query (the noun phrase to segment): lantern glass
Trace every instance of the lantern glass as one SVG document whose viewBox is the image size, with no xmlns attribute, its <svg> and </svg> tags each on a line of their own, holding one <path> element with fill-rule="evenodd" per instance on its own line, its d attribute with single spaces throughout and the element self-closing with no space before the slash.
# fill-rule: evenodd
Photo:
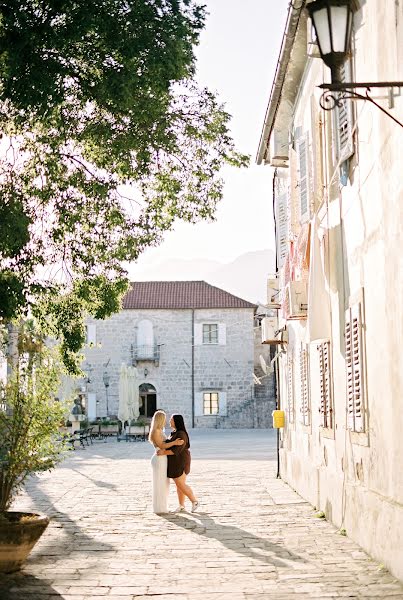
<svg viewBox="0 0 403 600">
<path fill-rule="evenodd" d="M 327 7 L 317 11 L 312 15 L 313 22 L 316 32 L 317 39 L 323 56 L 330 53 L 332 49 L 331 46 L 331 38 L 330 25 L 329 21 Z"/>
<path fill-rule="evenodd" d="M 347 53 L 348 49 L 347 47 L 349 35 L 348 28 L 348 6 L 333 6 L 330 10 L 330 17 L 332 32 L 332 38 L 333 52 Z"/>
<path fill-rule="evenodd" d="M 351 33 L 352 17 L 352 9 L 349 0 L 317 0 L 308 4 L 307 8 L 313 23 L 322 59 L 331 69 L 335 69 L 344 63 L 349 49 Z"/>
</svg>

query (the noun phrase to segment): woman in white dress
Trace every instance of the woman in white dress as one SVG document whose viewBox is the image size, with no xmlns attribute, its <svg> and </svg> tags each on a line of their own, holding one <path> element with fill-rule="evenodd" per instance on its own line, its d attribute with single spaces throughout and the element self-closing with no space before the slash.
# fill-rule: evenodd
<svg viewBox="0 0 403 600">
<path fill-rule="evenodd" d="M 168 513 L 168 508 L 169 480 L 167 476 L 167 456 L 158 456 L 156 452 L 160 449 L 167 450 L 173 446 L 178 446 L 184 444 L 183 440 L 179 439 L 166 443 L 166 437 L 163 430 L 166 422 L 166 416 L 165 412 L 161 410 L 157 410 L 152 418 L 149 435 L 149 442 L 154 446 L 155 452 L 151 459 L 152 471 L 152 487 L 153 509 L 154 513 L 159 514 Z"/>
</svg>

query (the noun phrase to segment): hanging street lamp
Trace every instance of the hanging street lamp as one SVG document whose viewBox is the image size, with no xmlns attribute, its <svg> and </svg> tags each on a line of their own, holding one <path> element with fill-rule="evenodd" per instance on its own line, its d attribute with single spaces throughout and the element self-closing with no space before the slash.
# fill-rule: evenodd
<svg viewBox="0 0 403 600">
<path fill-rule="evenodd" d="M 320 104 L 324 110 L 331 110 L 342 105 L 346 99 L 361 100 L 368 100 L 398 124 L 403 127 L 402 123 L 387 111 L 370 96 L 371 88 L 389 88 L 389 99 L 393 101 L 393 89 L 403 87 L 403 81 L 373 82 L 341 82 L 341 68 L 349 56 L 350 51 L 353 16 L 353 9 L 351 0 L 317 0 L 310 3 L 306 6 L 315 31 L 320 54 L 322 59 L 331 71 L 331 83 L 320 84 L 320 88 L 326 90 L 321 97 Z M 365 94 L 361 94 L 355 90 L 365 88 Z"/>
</svg>

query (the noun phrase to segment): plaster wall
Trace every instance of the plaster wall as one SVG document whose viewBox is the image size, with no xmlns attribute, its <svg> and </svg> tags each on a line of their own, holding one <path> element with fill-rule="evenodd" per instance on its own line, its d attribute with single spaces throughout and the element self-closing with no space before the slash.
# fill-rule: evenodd
<svg viewBox="0 0 403 600">
<path fill-rule="evenodd" d="M 401 128 L 370 103 L 356 102 L 356 151 L 350 165 L 349 181 L 345 187 L 340 186 L 338 164 L 328 171 L 329 202 L 319 209 L 320 219 L 328 234 L 326 274 L 331 310 L 331 338 L 333 381 L 334 427 L 332 431 L 324 431 L 319 422 L 320 393 L 318 355 L 315 341 L 310 344 L 311 429 L 301 426 L 298 420 L 301 398 L 297 376 L 295 384 L 295 423 L 287 423 L 282 436 L 281 466 L 283 478 L 331 520 L 397 576 L 403 580 L 403 447 L 400 440 L 403 427 L 403 367 L 401 353 L 403 334 L 402 294 L 403 290 L 402 235 L 403 210 L 402 145 Z M 356 81 L 402 80 L 402 7 L 391 0 L 383 2 L 364 1 L 355 18 L 354 76 Z M 347 429 L 346 406 L 345 343 L 344 337 L 345 311 L 358 295 L 363 293 L 366 384 L 365 434 L 353 433 Z M 308 102 L 322 78 L 321 60 L 309 60 L 294 114 L 294 122 L 310 128 L 311 111 Z M 289 349 L 296 348 L 307 340 L 304 321 L 288 321 Z M 287 364 L 285 355 L 281 361 L 281 392 L 284 409 L 287 396 Z M 403 98 L 402 94 L 394 99 L 393 115 L 403 121 Z M 383 106 L 388 110 L 386 99 L 379 99 Z"/>
</svg>

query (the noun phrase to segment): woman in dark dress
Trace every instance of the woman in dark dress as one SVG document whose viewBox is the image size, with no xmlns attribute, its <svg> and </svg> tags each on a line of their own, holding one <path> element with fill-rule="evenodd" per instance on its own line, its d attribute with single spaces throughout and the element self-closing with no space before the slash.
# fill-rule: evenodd
<svg viewBox="0 0 403 600">
<path fill-rule="evenodd" d="M 157 455 L 167 455 L 168 459 L 168 465 L 167 472 L 168 478 L 172 478 L 176 484 L 179 506 L 175 512 L 180 512 L 185 511 L 185 498 L 187 497 L 192 503 L 191 512 L 195 512 L 200 505 L 192 490 L 186 483 L 186 477 L 190 471 L 191 458 L 189 450 L 190 445 L 189 438 L 184 422 L 183 416 L 178 414 L 171 415 L 170 425 L 173 430 L 170 437 L 165 441 L 168 443 L 180 438 L 184 441 L 184 444 L 177 446 L 173 446 L 168 450 L 158 450 Z"/>
</svg>

